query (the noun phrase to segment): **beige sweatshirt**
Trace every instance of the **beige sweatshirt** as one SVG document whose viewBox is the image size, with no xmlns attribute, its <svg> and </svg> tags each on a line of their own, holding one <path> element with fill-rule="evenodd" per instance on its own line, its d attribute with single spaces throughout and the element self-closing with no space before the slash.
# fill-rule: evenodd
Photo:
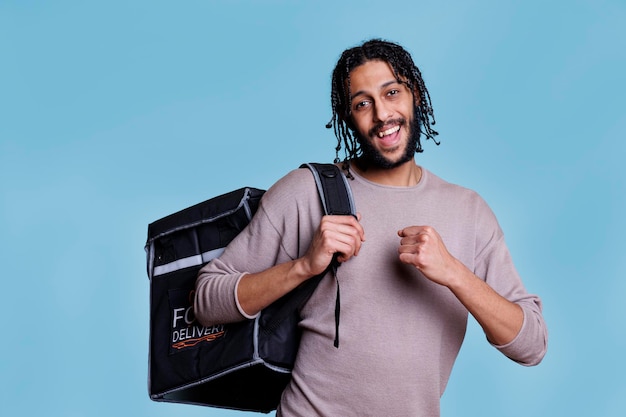
<svg viewBox="0 0 626 417">
<path fill-rule="evenodd" d="M 277 414 L 285 417 L 336 416 L 438 416 L 440 401 L 465 334 L 468 312 L 449 290 L 426 279 L 416 269 L 399 262 L 397 252 L 399 244 L 398 230 L 411 225 L 430 225 L 438 231 L 451 254 L 457 258 L 501 295 L 521 306 L 524 312 L 524 324 L 518 336 L 506 346 L 494 346 L 508 357 L 524 365 L 533 365 L 540 362 L 546 351 L 547 335 L 539 297 L 527 293 L 514 267 L 497 220 L 487 205 L 475 192 L 446 182 L 424 169 L 420 182 L 414 188 L 381 186 L 356 175 L 350 184 L 366 236 L 360 254 L 342 265 L 338 273 L 341 291 L 340 347 L 333 347 L 335 332 L 334 306 L 336 290 L 335 281 L 329 276 L 324 278 L 302 311 L 302 338 L 291 381 L 284 392 Z M 304 254 L 323 213 L 312 174 L 304 168 L 290 173 L 279 181 L 264 195 L 259 209 L 249 226 L 228 247 L 223 255 L 202 269 L 197 282 L 196 315 L 204 323 L 222 323 L 246 319 L 236 300 L 236 286 L 243 273 L 261 271 L 279 263 L 298 258 Z"/>
</svg>

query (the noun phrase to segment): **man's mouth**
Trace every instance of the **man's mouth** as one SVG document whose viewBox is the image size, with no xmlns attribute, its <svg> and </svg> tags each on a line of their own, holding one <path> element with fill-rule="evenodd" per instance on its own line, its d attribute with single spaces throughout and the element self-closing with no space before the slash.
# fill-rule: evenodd
<svg viewBox="0 0 626 417">
<path fill-rule="evenodd" d="M 392 134 L 400 130 L 400 125 L 396 125 L 396 126 L 390 128 L 386 130 L 378 132 L 378 137 L 381 138 Z"/>
</svg>

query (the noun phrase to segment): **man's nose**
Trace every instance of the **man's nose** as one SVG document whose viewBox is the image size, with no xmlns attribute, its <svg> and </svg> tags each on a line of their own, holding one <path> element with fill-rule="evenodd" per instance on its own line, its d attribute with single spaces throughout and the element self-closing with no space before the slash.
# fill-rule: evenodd
<svg viewBox="0 0 626 417">
<path fill-rule="evenodd" d="M 386 120 L 390 119 L 393 114 L 393 112 L 389 105 L 388 105 L 383 102 L 379 102 L 375 104 L 375 108 L 374 115 L 377 121 L 385 122 Z"/>
</svg>

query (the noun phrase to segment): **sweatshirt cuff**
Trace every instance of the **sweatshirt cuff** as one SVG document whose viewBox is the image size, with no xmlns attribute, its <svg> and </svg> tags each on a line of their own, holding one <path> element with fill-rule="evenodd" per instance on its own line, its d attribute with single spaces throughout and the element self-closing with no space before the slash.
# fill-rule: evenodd
<svg viewBox="0 0 626 417">
<path fill-rule="evenodd" d="M 522 326 L 519 332 L 513 340 L 506 344 L 502 345 L 491 344 L 507 357 L 520 364 L 526 366 L 533 366 L 540 363 L 546 351 L 546 337 L 545 332 L 541 326 L 533 323 L 534 314 L 522 307 L 524 318 Z"/>
<path fill-rule="evenodd" d="M 254 315 L 250 315 L 245 312 L 241 306 L 237 295 L 238 293 L 238 287 L 241 280 L 247 273 L 242 273 L 237 280 L 234 289 L 234 294 L 233 294 L 236 306 L 239 312 L 244 318 L 249 319 L 255 319 L 258 315 L 259 317 L 260 312 L 259 312 Z"/>
</svg>

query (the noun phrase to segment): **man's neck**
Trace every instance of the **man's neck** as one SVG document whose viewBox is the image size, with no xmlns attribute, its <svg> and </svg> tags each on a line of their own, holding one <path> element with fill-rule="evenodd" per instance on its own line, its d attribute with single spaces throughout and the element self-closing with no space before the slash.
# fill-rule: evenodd
<svg viewBox="0 0 626 417">
<path fill-rule="evenodd" d="M 413 159 L 395 168 L 388 169 L 368 166 L 361 160 L 351 164 L 351 168 L 359 175 L 372 182 L 384 185 L 404 187 L 410 187 L 418 184 L 421 178 L 422 172 L 421 168 L 415 164 Z"/>
</svg>

